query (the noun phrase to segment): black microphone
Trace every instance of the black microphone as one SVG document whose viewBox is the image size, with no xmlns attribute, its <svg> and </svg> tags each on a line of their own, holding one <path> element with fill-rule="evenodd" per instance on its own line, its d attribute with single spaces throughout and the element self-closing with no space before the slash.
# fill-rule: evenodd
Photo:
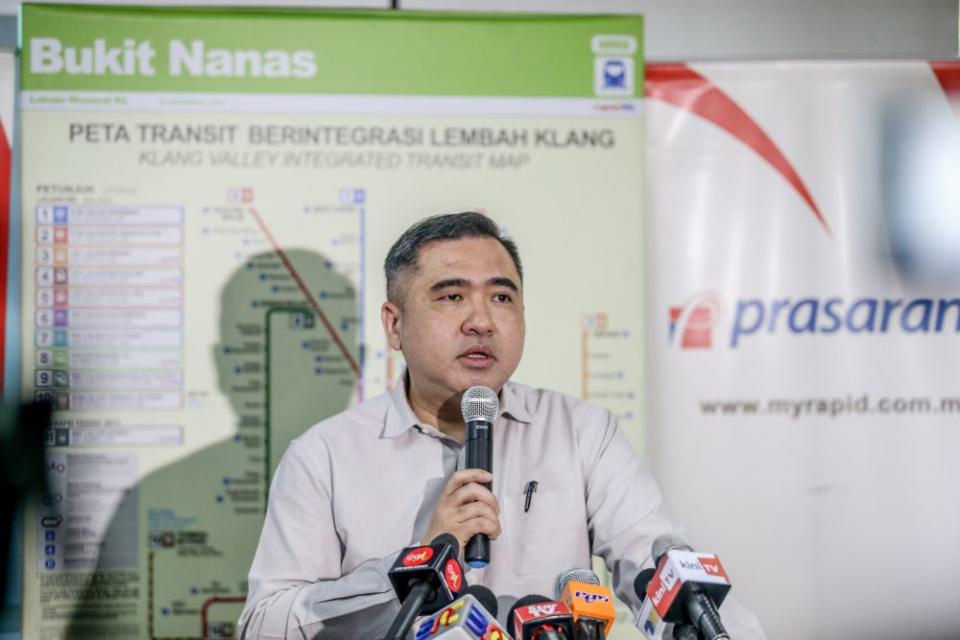
<svg viewBox="0 0 960 640">
<path fill-rule="evenodd" d="M 461 402 L 461 411 L 466 427 L 465 456 L 465 467 L 482 469 L 492 473 L 493 459 L 493 423 L 499 411 L 499 402 L 497 394 L 491 389 L 481 386 L 474 386 L 464 392 Z M 484 569 L 490 562 L 490 543 L 487 534 L 477 534 L 468 540 L 464 552 L 464 560 L 469 566 Z M 492 483 L 483 483 L 488 489 L 492 489 Z"/>
<path fill-rule="evenodd" d="M 384 640 L 404 640 L 418 615 L 434 613 L 453 602 L 464 587 L 463 573 L 458 559 L 459 545 L 455 537 L 447 533 L 441 533 L 430 544 L 403 549 L 387 574 L 402 605 L 386 635 Z"/>
<path fill-rule="evenodd" d="M 516 640 L 574 640 L 573 617 L 571 611 L 565 603 L 553 601 L 543 595 L 528 595 L 518 600 L 511 609 L 507 618 L 507 633 Z"/>
<path fill-rule="evenodd" d="M 636 627 L 644 634 L 644 639 L 662 638 L 663 626 L 656 624 L 661 621 L 655 615 L 651 616 L 651 608 L 646 600 L 647 594 L 647 588 L 654 576 L 655 570 L 650 567 L 641 571 L 634 580 L 634 590 L 641 603 L 641 608 L 635 620 Z M 700 640 L 700 634 L 693 625 L 684 623 L 674 624 L 673 635 L 674 640 Z"/>
<path fill-rule="evenodd" d="M 675 578 L 683 584 L 676 597 L 683 605 L 683 610 L 687 617 L 677 618 L 673 608 L 663 618 L 668 621 L 681 622 L 691 622 L 705 640 L 729 640 L 730 637 L 723 625 L 717 607 L 729 590 L 730 584 L 724 569 L 715 555 L 696 553 L 682 538 L 669 534 L 665 534 L 658 537 L 653 543 L 652 552 L 657 561 L 658 571 L 657 579 L 662 574 L 668 578 Z M 671 565 L 670 552 L 677 552 L 677 561 L 675 565 Z"/>
</svg>

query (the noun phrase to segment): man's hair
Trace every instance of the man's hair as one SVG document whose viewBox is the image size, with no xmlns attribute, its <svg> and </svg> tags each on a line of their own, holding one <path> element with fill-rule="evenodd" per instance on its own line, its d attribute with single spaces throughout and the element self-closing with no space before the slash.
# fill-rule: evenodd
<svg viewBox="0 0 960 640">
<path fill-rule="evenodd" d="M 523 276 L 521 262 L 516 244 L 510 238 L 505 236 L 495 222 L 485 215 L 477 212 L 464 212 L 460 213 L 436 215 L 422 219 L 407 229 L 398 239 L 388 251 L 384 264 L 388 300 L 401 305 L 405 293 L 399 281 L 404 274 L 416 270 L 419 251 L 426 244 L 438 241 L 488 237 L 497 240 L 504 248 L 512 259 L 522 283 Z"/>
</svg>

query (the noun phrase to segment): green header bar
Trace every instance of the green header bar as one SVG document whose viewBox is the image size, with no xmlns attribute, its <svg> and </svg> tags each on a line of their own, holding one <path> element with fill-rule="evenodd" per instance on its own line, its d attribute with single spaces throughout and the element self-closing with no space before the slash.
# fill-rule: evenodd
<svg viewBox="0 0 960 640">
<path fill-rule="evenodd" d="M 598 16 L 442 13 L 356 10 L 267 10 L 125 7 L 25 4 L 21 13 L 22 90 L 274 93 L 305 94 L 602 98 L 611 99 L 640 97 L 643 85 L 641 16 Z"/>
</svg>

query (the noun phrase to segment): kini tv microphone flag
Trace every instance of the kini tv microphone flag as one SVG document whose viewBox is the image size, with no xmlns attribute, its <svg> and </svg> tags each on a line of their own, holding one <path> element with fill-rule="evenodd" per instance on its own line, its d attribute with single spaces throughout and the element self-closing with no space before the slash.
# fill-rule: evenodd
<svg viewBox="0 0 960 640">
<path fill-rule="evenodd" d="M 661 619 L 667 622 L 683 623 L 691 622 L 706 640 L 730 639 L 723 626 L 717 608 L 731 588 L 729 579 L 717 556 L 713 554 L 695 552 L 684 542 L 675 536 L 666 535 L 656 538 L 652 550 L 657 560 L 657 569 L 646 590 L 647 597 Z"/>
<path fill-rule="evenodd" d="M 592 571 L 585 569 L 571 569 L 561 574 L 558 579 L 558 599 L 568 605 L 572 613 L 576 632 L 575 637 L 579 640 L 602 640 L 610 633 L 616 616 L 614 607 L 612 594 L 609 589 L 601 585 L 598 577 Z"/>
<path fill-rule="evenodd" d="M 461 400 L 461 412 L 466 427 L 465 450 L 465 468 L 478 468 L 493 473 L 493 423 L 499 411 L 499 398 L 494 390 L 481 386 L 474 386 L 465 391 Z M 464 561 L 470 566 L 476 568 L 485 568 L 490 562 L 490 546 L 489 537 L 484 534 L 477 534 L 468 540 L 464 550 Z M 486 489 L 492 489 L 492 483 L 484 483 Z"/>
<path fill-rule="evenodd" d="M 387 575 L 402 606 L 386 635 L 386 640 L 404 639 L 417 616 L 436 612 L 454 601 L 465 586 L 461 565 L 458 560 L 459 544 L 454 536 L 445 533 L 439 535 L 428 545 L 406 548 L 398 556 Z"/>
<path fill-rule="evenodd" d="M 458 599 L 445 608 L 419 622 L 414 638 L 418 640 L 432 640 L 441 638 L 445 640 L 511 640 L 507 634 L 496 621 L 497 605 L 496 597 L 489 589 L 481 585 L 473 585 L 465 588 Z"/>
<path fill-rule="evenodd" d="M 575 640 L 572 614 L 565 603 L 550 600 L 544 596 L 532 594 L 519 599 L 512 608 L 507 618 L 507 630 L 517 640 Z"/>
</svg>

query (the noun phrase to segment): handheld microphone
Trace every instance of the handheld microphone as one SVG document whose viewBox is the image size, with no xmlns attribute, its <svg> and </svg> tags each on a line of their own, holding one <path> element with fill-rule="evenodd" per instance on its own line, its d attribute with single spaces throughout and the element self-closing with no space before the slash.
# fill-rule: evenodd
<svg viewBox="0 0 960 640">
<path fill-rule="evenodd" d="M 719 559 L 713 554 L 695 552 L 680 538 L 670 535 L 662 535 L 653 542 L 653 554 L 657 561 L 657 570 L 646 589 L 646 595 L 662 621 L 679 623 L 692 622 L 705 640 L 729 640 L 729 636 L 723 626 L 717 608 L 730 590 L 730 581 Z"/>
<path fill-rule="evenodd" d="M 558 579 L 558 596 L 572 611 L 576 640 L 602 640 L 610 633 L 616 616 L 611 591 L 600 584 L 600 580 L 592 571 L 585 569 L 571 569 L 561 574 Z"/>
<path fill-rule="evenodd" d="M 403 640 L 418 615 L 433 613 L 452 603 L 464 586 L 462 569 L 458 560 L 459 544 L 454 536 L 446 533 L 438 535 L 429 545 L 406 548 L 399 555 L 388 575 L 398 599 L 403 603 L 384 640 Z"/>
<path fill-rule="evenodd" d="M 541 595 L 528 595 L 518 600 L 511 609 L 507 619 L 507 630 L 517 640 L 574 640 L 574 635 L 572 614 L 565 603 L 553 601 Z"/>
<path fill-rule="evenodd" d="M 420 621 L 414 636 L 415 640 L 430 640 L 443 638 L 445 640 L 510 640 L 508 634 L 497 624 L 496 615 L 498 610 L 496 597 L 489 589 L 481 585 L 470 585 L 461 592 L 462 596 L 442 610 Z"/>
<path fill-rule="evenodd" d="M 491 389 L 481 386 L 474 386 L 464 392 L 461 402 L 461 411 L 466 427 L 465 454 L 465 467 L 482 469 L 492 473 L 493 457 L 493 423 L 499 411 L 499 400 L 497 394 Z M 490 554 L 490 546 L 489 537 L 485 534 L 477 534 L 468 540 L 464 552 L 464 560 L 469 566 L 483 569 L 489 564 Z M 488 489 L 492 489 L 492 483 L 484 483 Z"/>
</svg>

